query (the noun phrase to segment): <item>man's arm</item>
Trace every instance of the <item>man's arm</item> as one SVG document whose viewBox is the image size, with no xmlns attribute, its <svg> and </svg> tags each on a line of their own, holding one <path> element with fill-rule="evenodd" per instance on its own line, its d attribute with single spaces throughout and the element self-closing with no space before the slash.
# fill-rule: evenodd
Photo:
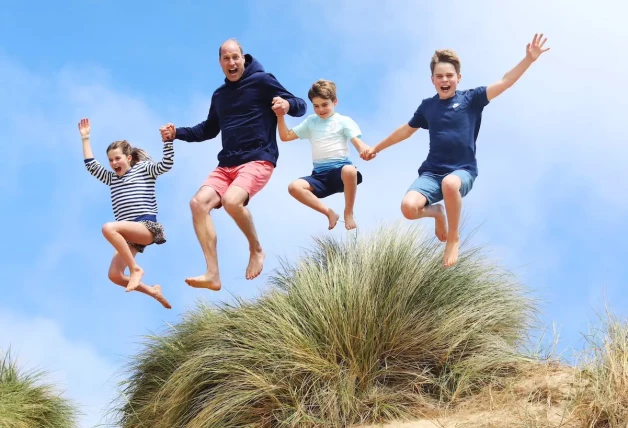
<svg viewBox="0 0 628 428">
<path fill-rule="evenodd" d="M 192 127 L 175 127 L 171 123 L 159 129 L 161 131 L 163 142 L 176 140 L 177 139 L 188 142 L 200 142 L 215 138 L 220 131 L 220 126 L 217 114 L 216 113 L 213 100 L 212 99 L 207 119 L 200 123 Z"/>
<path fill-rule="evenodd" d="M 526 50 L 526 56 L 512 69 L 505 74 L 502 79 L 488 86 L 486 91 L 488 101 L 490 101 L 501 94 L 519 80 L 519 79 L 536 59 L 544 52 L 551 48 L 542 49 L 547 39 L 547 38 L 541 41 L 543 34 L 539 36 L 535 33 L 532 43 L 528 43 Z"/>
<path fill-rule="evenodd" d="M 268 86 L 268 92 L 272 100 L 272 108 L 276 113 L 279 108 L 283 109 L 284 113 L 294 117 L 301 117 L 307 112 L 307 103 L 302 99 L 295 96 L 284 88 L 272 74 L 268 73 L 266 76 L 265 81 Z M 280 100 L 276 100 L 278 97 Z"/>
</svg>

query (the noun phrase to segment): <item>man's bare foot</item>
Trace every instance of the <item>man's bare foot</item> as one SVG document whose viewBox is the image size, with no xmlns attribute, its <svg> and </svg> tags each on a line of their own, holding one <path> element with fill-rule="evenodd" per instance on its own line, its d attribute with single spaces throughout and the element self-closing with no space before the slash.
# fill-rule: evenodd
<svg viewBox="0 0 628 428">
<path fill-rule="evenodd" d="M 261 250 L 251 251 L 249 263 L 246 270 L 246 279 L 249 280 L 256 278 L 261 272 L 263 268 L 263 264 L 265 259 L 265 253 Z"/>
<path fill-rule="evenodd" d="M 209 289 L 215 291 L 219 291 L 221 288 L 221 283 L 220 279 L 219 274 L 213 274 L 206 272 L 205 274 L 198 276 L 184 279 L 189 286 L 196 288 L 204 288 Z"/>
<path fill-rule="evenodd" d="M 162 289 L 160 285 L 153 285 L 155 286 L 151 287 L 152 296 L 167 309 L 171 309 L 171 305 L 170 304 L 165 298 L 162 293 Z"/>
<path fill-rule="evenodd" d="M 438 239 L 442 242 L 447 242 L 447 237 L 448 231 L 446 215 L 445 214 L 445 210 L 441 204 L 436 204 L 431 207 L 439 212 L 435 217 L 435 234 Z"/>
<path fill-rule="evenodd" d="M 453 266 L 457 262 L 459 250 L 460 239 L 458 238 L 456 239 L 448 240 L 446 246 L 444 254 L 443 263 L 446 268 Z"/>
<path fill-rule="evenodd" d="M 132 269 L 130 269 L 130 275 L 128 283 L 126 288 L 126 292 L 129 292 L 135 290 L 138 286 L 139 285 L 144 273 L 143 269 L 138 266 L 136 268 Z"/>
<path fill-rule="evenodd" d="M 345 212 L 344 215 L 344 220 L 346 229 L 349 230 L 355 229 L 357 226 L 353 216 L 353 213 L 349 213 Z"/>
<path fill-rule="evenodd" d="M 329 220 L 329 225 L 328 229 L 331 230 L 335 227 L 339 219 L 339 215 L 336 213 L 331 209 L 329 209 L 328 212 L 327 216 Z"/>
</svg>

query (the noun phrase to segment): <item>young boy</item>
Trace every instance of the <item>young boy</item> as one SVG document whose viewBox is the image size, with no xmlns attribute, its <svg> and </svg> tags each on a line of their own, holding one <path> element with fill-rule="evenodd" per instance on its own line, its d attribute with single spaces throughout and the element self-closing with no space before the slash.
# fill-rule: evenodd
<svg viewBox="0 0 628 428">
<path fill-rule="evenodd" d="M 463 197 L 469 193 L 478 174 L 476 158 L 476 142 L 480 127 L 483 108 L 493 99 L 512 86 L 538 57 L 550 48 L 542 49 L 547 39 L 541 40 L 543 35 L 535 34 L 532 43 L 528 43 L 525 58 L 498 81 L 490 85 L 468 90 L 456 90 L 461 78 L 459 57 L 451 50 L 437 50 L 431 60 L 430 67 L 432 74 L 431 79 L 438 95 L 423 100 L 409 122 L 399 127 L 385 139 L 369 150 L 361 153 L 362 159 L 369 160 L 386 148 L 410 137 L 418 128 L 429 129 L 430 144 L 428 156 L 418 171 L 419 176 L 409 188 L 402 202 L 401 211 L 408 220 L 430 217 L 435 218 L 435 232 L 438 239 L 446 243 L 443 261 L 445 268 L 457 263 L 459 248 L 459 224 Z M 437 202 L 444 200 L 445 209 Z"/>
<path fill-rule="evenodd" d="M 329 230 L 335 228 L 340 216 L 319 199 L 344 191 L 345 197 L 344 219 L 346 230 L 357 228 L 353 215 L 353 210 L 357 187 L 362 181 L 362 175 L 349 159 L 349 148 L 347 140 L 351 141 L 360 154 L 371 148 L 360 139 L 361 131 L 355 122 L 350 118 L 334 111 L 338 101 L 336 95 L 336 84 L 327 80 L 317 80 L 308 92 L 308 97 L 312 103 L 316 114 L 311 115 L 295 127 L 289 130 L 281 113 L 277 113 L 279 138 L 285 142 L 297 139 L 309 139 L 312 145 L 313 170 L 311 175 L 293 181 L 289 186 L 289 193 L 301 203 L 323 214 L 329 219 Z"/>
</svg>

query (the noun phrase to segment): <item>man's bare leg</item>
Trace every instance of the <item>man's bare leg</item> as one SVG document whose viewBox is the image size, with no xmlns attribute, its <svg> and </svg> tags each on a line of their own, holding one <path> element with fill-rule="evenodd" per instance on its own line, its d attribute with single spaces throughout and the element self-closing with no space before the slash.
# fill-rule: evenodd
<svg viewBox="0 0 628 428">
<path fill-rule="evenodd" d="M 116 251 L 111 263 L 108 275 L 109 279 L 115 284 L 126 288 L 128 284 L 130 277 L 124 274 L 125 269 L 128 267 L 126 263 L 119 253 Z M 167 309 L 171 309 L 171 304 L 163 297 L 161 286 L 157 284 L 152 287 L 140 282 L 135 290 L 152 297 L 160 303 Z M 135 256 L 137 252 L 136 248 L 130 247 L 131 253 Z"/>
<path fill-rule="evenodd" d="M 290 183 L 288 190 L 291 196 L 293 196 L 296 200 L 322 214 L 328 218 L 329 222 L 329 230 L 333 229 L 336 225 L 339 219 L 339 215 L 325 205 L 319 198 L 314 195 L 312 186 L 305 180 L 301 179 L 298 179 Z"/>
<path fill-rule="evenodd" d="M 205 258 L 207 271 L 203 274 L 195 277 L 189 277 L 184 280 L 188 285 L 197 288 L 205 288 L 216 291 L 221 290 L 221 283 L 218 266 L 217 253 L 217 238 L 213 222 L 209 212 L 220 204 L 220 196 L 214 189 L 208 186 L 203 186 L 198 191 L 195 196 L 191 199 L 190 204 L 193 220 L 194 229 Z"/>
<path fill-rule="evenodd" d="M 234 220 L 249 242 L 250 258 L 249 263 L 247 267 L 245 276 L 248 280 L 256 278 L 262 272 L 265 255 L 263 251 L 256 232 L 251 213 L 244 205 L 249 196 L 247 191 L 236 185 L 231 185 L 225 193 L 222 199 L 223 206 L 227 212 Z"/>
<path fill-rule="evenodd" d="M 462 197 L 460 193 L 462 183 L 459 177 L 450 173 L 443 180 L 441 184 L 448 222 L 448 228 L 447 241 L 443 261 L 444 267 L 449 267 L 455 264 L 458 259 L 460 239 L 459 232 L 459 227 L 462 205 Z"/>
<path fill-rule="evenodd" d="M 341 176 L 344 185 L 345 205 L 344 215 L 345 229 L 350 230 L 355 229 L 357 226 L 354 217 L 354 204 L 357 191 L 357 169 L 351 165 L 346 165 L 342 167 Z"/>
<path fill-rule="evenodd" d="M 427 202 L 427 200 L 425 196 L 419 192 L 412 190 L 407 192 L 401 204 L 401 210 L 405 218 L 412 220 L 428 217 L 435 218 L 435 236 L 442 242 L 446 242 L 448 233 L 447 220 L 445 214 L 445 210 L 441 204 L 437 204 L 425 206 Z"/>
</svg>

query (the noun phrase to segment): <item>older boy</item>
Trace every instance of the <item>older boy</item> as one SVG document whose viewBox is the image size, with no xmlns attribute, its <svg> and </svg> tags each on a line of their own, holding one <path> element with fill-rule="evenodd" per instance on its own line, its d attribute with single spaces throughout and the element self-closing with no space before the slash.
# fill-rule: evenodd
<svg viewBox="0 0 628 428">
<path fill-rule="evenodd" d="M 370 148 L 360 139 L 361 131 L 357 124 L 350 118 L 334 111 L 337 104 L 336 86 L 333 82 L 321 79 L 314 83 L 308 93 L 308 97 L 312 103 L 316 114 L 311 115 L 295 127 L 289 130 L 285 122 L 283 112 L 277 112 L 280 139 L 285 142 L 297 139 L 309 139 L 312 145 L 313 170 L 311 175 L 297 179 L 289 184 L 289 193 L 300 202 L 326 216 L 329 221 L 329 230 L 334 229 L 340 216 L 319 200 L 336 193 L 344 192 L 345 196 L 344 222 L 347 230 L 356 229 L 353 210 L 357 187 L 362 181 L 362 176 L 349 159 L 349 148 L 347 140 L 351 141 L 360 154 Z"/>
<path fill-rule="evenodd" d="M 382 150 L 408 138 L 419 128 L 429 129 L 430 144 L 428 156 L 419 169 L 419 176 L 409 188 L 402 202 L 401 210 L 406 219 L 435 218 L 435 233 L 439 240 L 446 241 L 443 263 L 446 268 L 457 263 L 459 248 L 459 224 L 463 197 L 469 193 L 478 174 L 476 158 L 476 142 L 480 127 L 483 108 L 493 99 L 512 86 L 538 57 L 550 48 L 542 49 L 547 39 L 535 34 L 532 43 L 528 43 L 525 58 L 498 81 L 490 85 L 468 90 L 456 90 L 461 77 L 459 57 L 451 50 L 437 50 L 431 60 L 430 67 L 432 74 L 431 79 L 438 95 L 423 100 L 410 121 L 400 127 L 373 148 L 360 155 L 365 160 L 369 160 Z M 445 209 L 437 202 L 444 200 Z"/>
</svg>

